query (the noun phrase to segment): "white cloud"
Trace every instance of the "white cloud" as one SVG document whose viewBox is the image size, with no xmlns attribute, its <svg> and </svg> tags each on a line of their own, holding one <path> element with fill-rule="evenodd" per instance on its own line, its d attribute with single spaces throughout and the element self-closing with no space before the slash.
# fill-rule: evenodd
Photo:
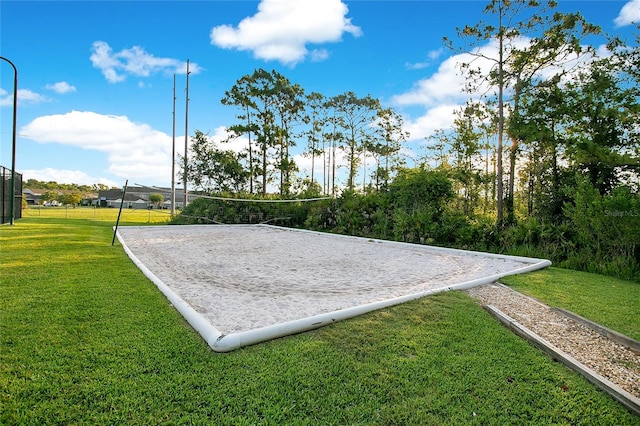
<svg viewBox="0 0 640 426">
<path fill-rule="evenodd" d="M 408 62 L 404 64 L 407 69 L 417 70 L 426 68 L 430 66 L 431 64 L 442 56 L 444 52 L 444 48 L 438 48 L 440 49 L 429 51 L 427 54 L 428 61 L 419 62 L 415 63 L 410 63 Z"/>
<path fill-rule="evenodd" d="M 20 129 L 21 136 L 42 143 L 55 143 L 107 153 L 109 166 L 108 170 L 115 175 L 136 182 L 143 183 L 151 181 L 170 182 L 172 150 L 172 137 L 145 124 L 131 122 L 126 116 L 105 115 L 87 111 L 73 111 L 65 114 L 50 115 L 38 117 Z"/>
<path fill-rule="evenodd" d="M 405 64 L 405 68 L 412 70 L 418 70 L 426 68 L 430 66 L 430 63 L 428 62 L 422 62 L 412 63 L 406 62 Z"/>
<path fill-rule="evenodd" d="M 149 77 L 150 75 L 162 72 L 168 75 L 177 74 L 186 74 L 186 61 L 182 61 L 174 58 L 162 58 L 154 56 L 145 51 L 142 47 L 136 46 L 116 52 L 104 41 L 97 41 L 92 44 L 92 52 L 90 59 L 94 67 L 100 69 L 108 82 L 113 83 L 121 82 L 125 80 L 127 75 L 134 75 L 140 77 Z M 200 72 L 201 68 L 195 63 L 190 63 L 189 69 L 191 73 L 196 74 Z"/>
<path fill-rule="evenodd" d="M 498 45 L 496 41 L 491 41 L 486 44 L 475 49 L 473 55 L 469 53 L 458 54 L 445 59 L 434 74 L 416 82 L 410 90 L 391 98 L 394 104 L 402 106 L 415 106 L 424 108 L 422 115 L 414 119 L 407 118 L 405 127 L 410 133 L 410 139 L 414 141 L 423 139 L 433 134 L 434 130 L 451 128 L 454 118 L 454 113 L 470 99 L 478 101 L 484 95 L 492 96 L 496 89 L 486 84 L 480 86 L 472 93 L 466 93 L 465 88 L 465 79 L 461 76 L 460 64 L 469 64 L 473 68 L 478 68 L 483 76 L 488 74 L 497 61 L 487 58 L 497 58 Z M 514 47 L 523 48 L 529 43 L 529 39 L 522 37 L 513 41 Z M 576 65 L 577 60 L 566 60 L 564 66 L 568 69 Z M 549 74 L 557 72 L 558 68 L 545 69 L 543 74 Z M 590 58 L 583 58 L 581 62 L 590 60 Z"/>
<path fill-rule="evenodd" d="M 83 185 L 103 184 L 112 187 L 121 187 L 123 182 L 117 182 L 104 178 L 89 175 L 83 171 L 75 170 L 68 170 L 48 168 L 38 170 L 34 169 L 23 170 L 20 172 L 24 175 L 24 180 L 33 179 L 46 182 L 53 181 L 60 183 L 65 183 Z"/>
<path fill-rule="evenodd" d="M 212 44 L 222 48 L 252 51 L 256 58 L 266 60 L 277 60 L 284 64 L 294 65 L 303 60 L 310 54 L 305 45 L 340 41 L 344 32 L 357 36 L 361 35 L 361 29 L 351 23 L 351 19 L 346 17 L 349 8 L 340 0 L 263 0 L 259 3 L 257 14 L 244 19 L 235 27 L 228 25 L 215 26 L 212 30 L 210 36 Z M 328 57 L 327 51 L 318 51 L 312 55 L 314 61 Z"/>
<path fill-rule="evenodd" d="M 248 139 L 245 134 L 239 136 L 235 138 L 229 138 L 232 134 L 227 131 L 226 127 L 222 126 L 216 128 L 211 138 L 216 144 L 219 149 L 224 150 L 229 150 L 238 153 L 245 151 L 248 147 Z"/>
<path fill-rule="evenodd" d="M 444 48 L 440 48 L 436 50 L 429 51 L 427 55 L 429 59 L 434 60 L 438 59 L 439 58 L 443 55 L 444 51 Z"/>
<path fill-rule="evenodd" d="M 395 96 L 392 101 L 400 105 L 423 105 L 427 107 L 435 106 L 447 100 L 464 98 L 462 92 L 464 85 L 464 80 L 459 74 L 455 67 L 458 61 L 456 56 L 443 61 L 436 73 L 427 78 L 419 80 L 408 92 Z"/>
<path fill-rule="evenodd" d="M 329 56 L 329 52 L 325 49 L 315 49 L 313 50 L 312 50 L 310 55 L 313 62 L 320 62 L 326 60 Z"/>
<path fill-rule="evenodd" d="M 47 97 L 27 89 L 18 89 L 18 106 L 26 104 L 37 104 L 47 102 L 51 100 Z M 0 106 L 13 106 L 13 93 L 14 92 L 10 93 L 0 87 Z"/>
<path fill-rule="evenodd" d="M 617 27 L 620 27 L 640 22 L 640 0 L 631 0 L 623 6 L 619 14 L 615 19 L 614 22 Z"/>
<path fill-rule="evenodd" d="M 49 102 L 51 100 L 45 96 L 27 89 L 18 89 L 18 102 L 23 104 L 26 103 L 33 104 L 37 104 L 45 102 Z"/>
<path fill-rule="evenodd" d="M 408 121 L 404 129 L 410 133 L 410 140 L 421 140 L 432 135 L 437 130 L 451 128 L 455 117 L 454 112 L 463 104 L 449 103 L 429 108 L 423 115 L 412 121 Z"/>
<path fill-rule="evenodd" d="M 0 89 L 0 106 L 12 106 L 13 104 L 13 93 L 9 93 L 5 90 L 1 88 Z"/>
<path fill-rule="evenodd" d="M 461 64 L 468 63 L 474 68 L 479 68 L 483 74 L 487 75 L 496 62 L 491 60 L 465 53 L 452 56 L 443 61 L 436 72 L 427 78 L 419 80 L 410 91 L 396 96 L 392 99 L 394 103 L 401 105 L 422 105 L 426 107 L 434 107 L 453 102 L 463 103 L 469 98 L 469 94 L 464 93 L 465 81 L 459 69 Z M 490 58 L 496 56 L 497 47 L 496 42 L 491 42 L 475 50 L 474 54 L 481 54 Z M 481 93 L 487 88 L 482 87 L 477 91 Z"/>
<path fill-rule="evenodd" d="M 60 81 L 62 82 L 57 82 L 53 84 L 46 84 L 45 89 L 53 91 L 59 94 L 64 94 L 74 92 L 76 92 L 76 87 L 64 81 Z"/>
</svg>

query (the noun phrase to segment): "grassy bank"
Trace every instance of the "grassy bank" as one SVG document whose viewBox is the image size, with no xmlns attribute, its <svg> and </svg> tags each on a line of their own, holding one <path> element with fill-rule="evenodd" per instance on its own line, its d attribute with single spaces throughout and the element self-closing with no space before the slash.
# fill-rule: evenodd
<svg viewBox="0 0 640 426">
<path fill-rule="evenodd" d="M 519 291 L 543 301 L 550 306 L 562 307 L 635 339 L 640 341 L 640 283 L 633 282 L 600 275 L 552 267 L 524 275 L 516 275 L 503 278 L 502 282 Z"/>
<path fill-rule="evenodd" d="M 27 217 L 0 229 L 0 424 L 365 424 L 581 424 L 640 425 L 640 420 L 580 377 L 556 363 L 498 324 L 464 293 L 452 292 L 383 310 L 327 327 L 224 354 L 213 353 L 159 292 L 129 260 L 118 245 L 110 246 L 113 222 L 107 220 Z"/>
</svg>

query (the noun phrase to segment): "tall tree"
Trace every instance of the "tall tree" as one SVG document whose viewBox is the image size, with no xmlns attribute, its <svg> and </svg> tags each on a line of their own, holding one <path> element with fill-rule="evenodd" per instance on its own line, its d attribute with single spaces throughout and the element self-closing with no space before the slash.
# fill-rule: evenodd
<svg viewBox="0 0 640 426">
<path fill-rule="evenodd" d="M 452 162 L 452 175 L 459 182 L 463 206 L 463 211 L 466 216 L 472 216 L 477 205 L 479 194 L 480 172 L 478 168 L 481 163 L 480 153 L 482 133 L 478 126 L 481 122 L 483 108 L 478 104 L 470 101 L 456 113 L 457 117 L 454 121 L 454 135 L 452 139 L 451 151 L 453 155 Z"/>
<path fill-rule="evenodd" d="M 315 182 L 315 160 L 318 155 L 324 157 L 325 146 L 324 148 L 325 138 L 324 129 L 327 123 L 327 119 L 326 98 L 320 92 L 311 92 L 306 97 L 306 104 L 307 112 L 304 117 L 304 121 L 309 127 L 305 133 L 307 140 L 306 154 L 311 157 L 311 164 L 310 181 L 312 187 Z M 326 162 L 323 166 L 323 175 L 326 175 Z M 326 190 L 323 184 L 323 191 L 327 191 Z"/>
<path fill-rule="evenodd" d="M 344 135 L 339 147 L 345 154 L 348 164 L 349 170 L 347 182 L 347 186 L 349 190 L 353 190 L 355 186 L 355 179 L 360 161 L 361 155 L 365 151 L 367 142 L 375 138 L 373 122 L 380 107 L 378 100 L 373 98 L 369 95 L 363 98 L 358 98 L 354 92 L 347 92 L 331 98 L 331 106 L 335 109 L 338 127 L 340 128 Z"/>
<path fill-rule="evenodd" d="M 630 173 L 637 179 L 640 168 L 638 141 L 640 137 L 640 91 L 637 79 L 626 79 L 634 74 L 627 74 L 618 67 L 624 63 L 612 58 L 605 58 L 592 63 L 589 70 L 582 73 L 578 79 L 568 85 L 569 107 L 571 114 L 568 130 L 571 141 L 569 156 L 575 166 L 587 175 L 591 184 L 603 195 L 608 193 Z"/>
<path fill-rule="evenodd" d="M 583 53 L 579 38 L 599 32 L 598 28 L 585 22 L 580 13 L 564 14 L 553 11 L 557 6 L 557 1 L 517 0 L 491 0 L 483 12 L 493 17 L 498 24 L 483 22 L 457 30 L 458 35 L 465 43 L 463 48 L 455 47 L 452 41 L 445 37 L 445 44 L 456 51 L 468 53 L 477 59 L 481 58 L 494 64 L 489 73 L 484 72 L 471 61 L 462 65 L 462 69 L 467 78 L 469 92 L 476 92 L 480 87 L 489 86 L 495 88 L 498 139 L 496 149 L 497 171 L 497 221 L 500 226 L 504 221 L 504 186 L 503 148 L 505 132 L 506 105 L 510 111 L 518 110 L 521 93 L 543 75 L 543 70 L 557 69 L 560 73 L 568 62 L 576 60 L 576 55 Z M 509 175 L 506 198 L 508 219 L 513 220 L 513 199 L 515 172 L 519 141 L 512 137 L 511 142 Z M 485 53 L 480 44 L 495 40 L 497 51 L 495 55 Z M 509 89 L 512 96 L 511 101 L 506 102 L 505 95 Z"/>
<path fill-rule="evenodd" d="M 242 156 L 229 150 L 222 150 L 217 147 L 214 141 L 201 131 L 196 130 L 191 142 L 188 165 L 188 179 L 198 189 L 207 193 L 220 192 L 239 192 L 245 190 L 249 172 L 241 164 Z"/>
<path fill-rule="evenodd" d="M 228 128 L 236 134 L 248 133 L 249 137 L 249 154 L 250 176 L 260 176 L 262 181 L 255 183 L 264 196 L 276 170 L 280 172 L 280 190 L 282 194 L 288 193 L 291 185 L 291 174 L 297 169 L 289 153 L 290 147 L 295 145 L 296 139 L 293 134 L 293 126 L 301 122 L 304 105 L 304 91 L 298 84 L 293 84 L 283 75 L 274 70 L 270 72 L 263 69 L 255 69 L 253 74 L 244 76 L 227 92 L 222 100 L 222 104 L 239 106 L 243 112 L 237 116 L 242 122 Z M 251 135 L 255 137 L 259 155 L 259 159 L 254 163 Z M 254 185 L 252 179 L 250 185 L 252 192 Z"/>
<path fill-rule="evenodd" d="M 512 82 L 512 115 L 516 115 L 520 106 L 520 99 L 523 93 L 529 90 L 535 90 L 537 85 L 545 86 L 561 78 L 569 78 L 573 74 L 579 72 L 584 59 L 595 55 L 593 47 L 583 45 L 582 41 L 585 37 L 600 33 L 600 28 L 586 22 L 579 13 L 562 14 L 557 12 L 549 15 L 541 15 L 541 23 L 529 28 L 535 31 L 535 35 L 525 46 L 517 46 L 511 53 L 508 59 L 509 78 Z M 509 120 L 507 129 L 511 142 L 509 153 L 509 173 L 507 197 L 507 215 L 510 222 L 514 222 L 514 200 L 516 165 L 521 140 L 517 136 Z M 555 3 L 551 3 L 550 8 L 555 7 Z"/>
<path fill-rule="evenodd" d="M 471 54 L 473 57 L 488 60 L 494 64 L 490 77 L 483 73 L 480 67 L 474 68 L 472 62 L 462 64 L 461 68 L 468 78 L 467 85 L 467 92 L 476 92 L 478 87 L 489 82 L 495 83 L 497 90 L 497 109 L 496 114 L 498 118 L 496 157 L 497 161 L 497 224 L 502 227 L 504 219 L 503 163 L 504 115 L 504 92 L 507 86 L 507 80 L 505 76 L 505 58 L 512 47 L 508 42 L 520 35 L 519 28 L 514 28 L 509 25 L 518 11 L 523 7 L 525 0 L 515 0 L 513 6 L 510 0 L 491 0 L 484 10 L 485 14 L 494 15 L 497 19 L 497 27 L 491 23 L 481 22 L 475 25 L 456 29 L 458 36 L 463 42 L 464 47 L 456 47 L 447 36 L 443 40 L 446 46 L 455 51 Z M 479 48 L 481 44 L 495 39 L 497 43 L 497 57 L 485 55 Z M 522 22 L 518 27 L 523 26 Z"/>
<path fill-rule="evenodd" d="M 260 170 L 262 178 L 261 185 L 261 192 L 265 197 L 270 180 L 269 161 L 269 153 L 270 149 L 274 148 L 277 141 L 277 137 L 275 103 L 275 83 L 273 79 L 273 75 L 263 69 L 256 69 L 251 77 L 250 95 L 255 105 L 256 113 L 255 115 L 258 122 L 256 129 L 257 142 L 260 149 L 262 160 L 260 166 Z"/>
<path fill-rule="evenodd" d="M 426 142 L 425 146 L 426 152 L 423 158 L 421 158 L 421 167 L 432 169 L 438 169 L 443 170 L 447 169 L 449 163 L 448 159 L 452 136 L 450 129 L 437 129 L 429 136 L 424 138 Z"/>
<path fill-rule="evenodd" d="M 401 154 L 402 145 L 409 137 L 409 133 L 403 129 L 403 117 L 391 108 L 378 109 L 376 124 L 378 137 L 369 149 L 376 158 L 377 168 L 375 172 L 376 186 L 378 187 L 382 184 L 387 187 L 391 176 L 391 172 L 397 169 L 403 165 Z M 381 165 L 381 159 L 385 161 Z"/>
<path fill-rule="evenodd" d="M 256 132 L 256 124 L 252 122 L 252 111 L 257 108 L 251 97 L 251 76 L 244 76 L 237 80 L 230 90 L 225 92 L 225 97 L 220 101 L 224 105 L 233 105 L 239 107 L 241 112 L 236 116 L 242 122 L 228 127 L 228 131 L 238 135 L 247 134 L 248 140 L 248 144 L 247 151 L 248 155 L 249 177 L 249 192 L 254 193 L 254 178 L 255 174 L 253 150 L 252 139 L 252 132 Z"/>
<path fill-rule="evenodd" d="M 562 174 L 561 165 L 567 161 L 565 154 L 566 148 L 566 135 L 563 130 L 567 126 L 569 112 L 565 90 L 561 86 L 558 78 L 545 84 L 538 84 L 535 90 L 530 90 L 522 94 L 520 108 L 510 116 L 510 127 L 513 137 L 522 142 L 528 150 L 528 156 L 524 170 L 526 185 L 527 212 L 529 216 L 534 216 L 544 221 L 558 222 L 562 220 L 562 207 L 564 199 L 561 178 Z"/>
<path fill-rule="evenodd" d="M 638 179 L 640 168 L 640 149 L 637 141 L 640 136 L 640 90 L 636 73 L 629 68 L 626 56 L 629 48 L 604 58 L 594 59 L 567 82 L 560 78 L 536 86 L 523 94 L 521 110 L 512 115 L 512 128 L 516 136 L 524 141 L 530 148 L 529 175 L 530 191 L 536 193 L 530 195 L 531 213 L 555 220 L 562 220 L 564 203 L 574 190 L 565 190 L 564 186 L 574 184 L 576 174 L 585 175 L 589 184 L 602 195 L 610 193 L 615 187 Z"/>
<path fill-rule="evenodd" d="M 337 149 L 339 141 L 343 140 L 343 134 L 340 129 L 338 123 L 339 121 L 337 108 L 333 98 L 330 98 L 325 104 L 325 108 L 327 109 L 328 125 L 329 127 L 324 135 L 323 140 L 326 140 L 329 144 L 328 150 L 325 150 L 325 155 L 327 167 L 326 172 L 327 177 L 326 184 L 326 194 L 336 195 L 336 176 L 337 164 L 336 159 Z"/>
<path fill-rule="evenodd" d="M 302 121 L 304 108 L 304 91 L 300 85 L 291 83 L 286 77 L 274 70 L 271 73 L 274 84 L 274 104 L 279 120 L 279 126 L 277 130 L 278 140 L 278 160 L 275 167 L 280 170 L 280 189 L 281 195 L 288 195 L 291 187 L 291 175 L 297 168 L 289 154 L 290 148 L 296 144 L 293 132 L 294 126 Z"/>
</svg>

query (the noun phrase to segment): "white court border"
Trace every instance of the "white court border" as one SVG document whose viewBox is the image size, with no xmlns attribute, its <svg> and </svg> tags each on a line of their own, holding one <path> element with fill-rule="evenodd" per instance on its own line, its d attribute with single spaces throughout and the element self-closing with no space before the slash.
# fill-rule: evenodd
<svg viewBox="0 0 640 426">
<path fill-rule="evenodd" d="M 330 312 L 250 330 L 240 332 L 225 334 L 216 329 L 210 322 L 194 309 L 141 262 L 127 245 L 122 236 L 117 231 L 117 237 L 127 254 L 134 263 L 159 289 L 215 352 L 228 352 L 246 346 L 274 339 L 315 329 L 338 321 L 355 317 L 370 312 L 442 292 L 454 290 L 464 290 L 480 285 L 494 282 L 505 276 L 519 274 L 537 270 L 550 266 L 552 261 L 542 259 L 480 252 L 432 246 L 423 246 L 432 250 L 455 254 L 463 254 L 490 257 L 521 262 L 528 265 L 509 271 L 438 288 Z M 388 244 L 406 245 L 407 243 L 334 234 L 320 233 L 324 236 L 329 235 L 339 238 L 363 239 L 367 241 L 381 242 Z M 270 225 L 236 225 L 246 227 L 277 227 Z M 286 228 L 290 231 L 313 233 L 318 233 L 314 231 Z"/>
</svg>

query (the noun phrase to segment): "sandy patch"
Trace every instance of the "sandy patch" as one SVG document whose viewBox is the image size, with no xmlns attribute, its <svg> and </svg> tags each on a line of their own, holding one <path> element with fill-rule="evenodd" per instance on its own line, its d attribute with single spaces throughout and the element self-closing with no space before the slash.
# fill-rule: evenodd
<svg viewBox="0 0 640 426">
<path fill-rule="evenodd" d="M 461 251 L 442 251 L 427 246 L 398 243 L 264 226 L 230 225 L 194 225 L 186 226 L 120 227 L 118 231 L 123 242 L 145 267 L 223 334 L 236 333 L 397 297 L 445 287 L 522 268 L 529 264 L 514 258 L 502 258 Z"/>
</svg>

